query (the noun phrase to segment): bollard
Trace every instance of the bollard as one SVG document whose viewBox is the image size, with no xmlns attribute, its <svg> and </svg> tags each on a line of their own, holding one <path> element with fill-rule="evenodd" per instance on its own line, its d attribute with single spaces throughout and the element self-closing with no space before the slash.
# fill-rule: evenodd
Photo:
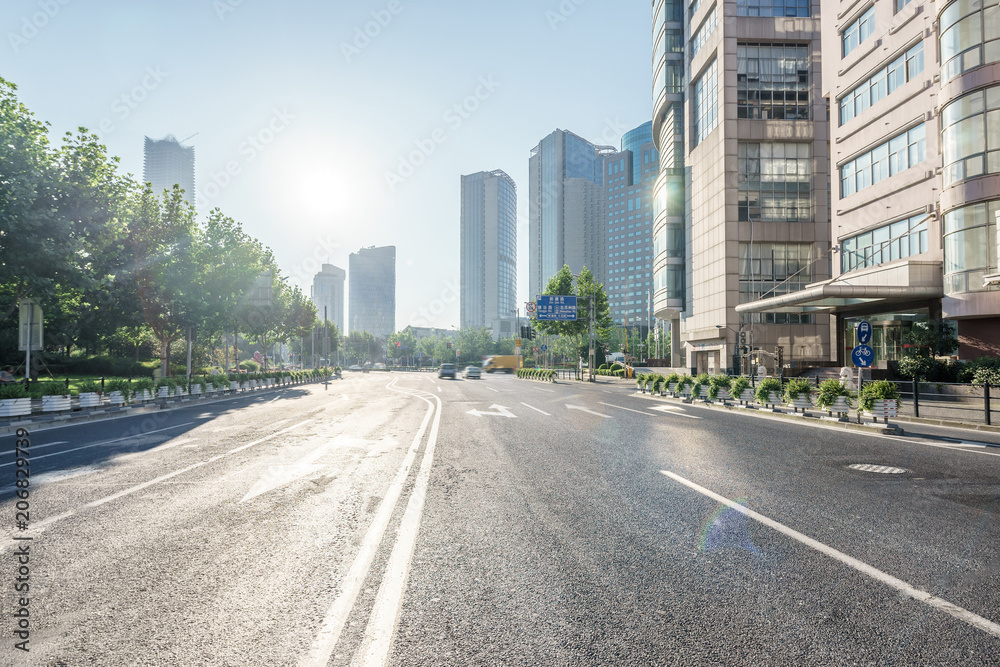
<svg viewBox="0 0 1000 667">
<path fill-rule="evenodd" d="M 985 417 L 985 421 L 986 425 L 991 425 L 991 417 L 990 394 L 990 385 L 988 381 L 984 383 L 984 397 Z"/>
<path fill-rule="evenodd" d="M 913 395 L 914 411 L 915 417 L 919 418 L 919 385 L 918 381 L 916 377 L 914 377 L 912 383 L 912 391 Z"/>
</svg>

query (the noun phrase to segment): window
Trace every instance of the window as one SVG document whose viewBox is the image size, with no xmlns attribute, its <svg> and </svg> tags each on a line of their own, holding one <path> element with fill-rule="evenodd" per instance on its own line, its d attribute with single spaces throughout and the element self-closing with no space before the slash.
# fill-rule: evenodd
<svg viewBox="0 0 1000 667">
<path fill-rule="evenodd" d="M 842 34 L 842 57 L 846 57 L 850 53 L 873 34 L 875 25 L 875 10 L 874 5 L 867 10 L 857 19 L 845 28 Z"/>
<path fill-rule="evenodd" d="M 772 297 L 804 289 L 812 280 L 811 257 L 812 243 L 763 242 L 759 243 L 739 243 L 739 280 L 740 302 L 745 303 L 759 299 Z M 812 316 L 789 313 L 753 313 L 747 321 L 782 324 L 810 323 Z"/>
<path fill-rule="evenodd" d="M 923 253 L 928 251 L 928 230 L 926 213 L 896 221 L 878 228 L 841 240 L 841 272 L 845 273 L 858 269 L 869 267 Z"/>
<path fill-rule="evenodd" d="M 744 43 L 738 44 L 737 83 L 737 112 L 739 118 L 808 120 L 810 116 L 809 99 L 811 61 L 808 46 L 800 44 L 758 44 Z"/>
<path fill-rule="evenodd" d="M 839 123 L 843 125 L 894 91 L 908 81 L 912 80 L 923 71 L 924 65 L 923 43 L 921 42 L 913 46 L 882 69 L 850 91 L 839 100 Z"/>
<path fill-rule="evenodd" d="M 944 168 L 943 176 L 945 185 L 991 173 L 1000 173 L 1000 86 L 992 86 L 966 95 L 947 105 L 942 112 L 942 148 Z"/>
<path fill-rule="evenodd" d="M 884 143 L 840 166 L 841 198 L 844 198 L 922 162 L 925 158 L 925 125 L 921 124 L 896 136 Z"/>
<path fill-rule="evenodd" d="M 808 17 L 810 13 L 810 0 L 737 0 L 737 16 L 762 17 Z"/>
<path fill-rule="evenodd" d="M 705 69 L 702 74 L 694 83 L 694 103 L 693 108 L 694 118 L 693 145 L 697 146 L 718 125 L 718 104 L 717 61 L 713 60 Z"/>
<path fill-rule="evenodd" d="M 997 272 L 996 216 L 1000 209 L 1000 199 L 966 206 L 944 214 L 944 291 L 948 294 L 983 291 L 984 276 Z"/>
<path fill-rule="evenodd" d="M 697 55 L 702 46 L 707 42 L 709 36 L 714 32 L 717 23 L 716 14 L 716 7 L 713 6 L 708 15 L 702 23 L 691 40 L 692 44 L 692 58 Z"/>
<path fill-rule="evenodd" d="M 1000 5 L 994 2 L 989 3 L 984 9 L 982 0 L 959 0 L 947 6 L 940 15 L 940 54 L 942 83 L 964 72 L 989 63 L 1000 61 Z"/>
<path fill-rule="evenodd" d="M 812 160 L 810 143 L 757 143 L 741 142 L 738 147 L 738 216 L 741 221 L 773 221 L 804 222 L 811 221 Z"/>
<path fill-rule="evenodd" d="M 907 5 L 912 1 L 910 0 L 894 0 L 894 13 L 897 13 L 903 9 Z"/>
</svg>

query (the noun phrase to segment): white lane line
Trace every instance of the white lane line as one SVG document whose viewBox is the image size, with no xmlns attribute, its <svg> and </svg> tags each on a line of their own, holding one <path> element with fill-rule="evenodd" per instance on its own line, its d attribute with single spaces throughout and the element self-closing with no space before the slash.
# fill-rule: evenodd
<svg viewBox="0 0 1000 667">
<path fill-rule="evenodd" d="M 387 665 L 392 643 L 400 613 L 423 511 L 441 419 L 441 400 L 435 397 L 437 408 L 420 467 L 397 536 L 396 543 L 391 553 L 358 654 L 362 665 Z"/>
<path fill-rule="evenodd" d="M 112 440 L 100 442 L 88 445 L 61 451 L 51 454 L 39 456 L 32 456 L 31 459 L 33 461 L 54 456 L 59 456 L 64 454 L 96 447 L 106 445 L 147 435 L 194 424 L 194 421 L 174 426 L 145 432 Z M 0 464 L 0 467 L 4 467 L 14 465 L 14 461 L 10 463 Z"/>
<path fill-rule="evenodd" d="M 313 421 L 311 418 L 300 423 L 269 435 L 225 453 L 175 471 L 146 482 L 139 484 L 108 496 L 83 505 L 79 508 L 62 513 L 32 524 L 31 529 L 33 536 L 48 526 L 76 514 L 79 510 L 97 507 L 111 501 L 131 494 L 161 482 L 172 478 L 221 459 L 231 454 L 261 443 Z"/>
<path fill-rule="evenodd" d="M 647 412 L 633 409 L 613 404 L 605 403 L 600 401 L 599 404 L 620 409 L 650 416 L 654 416 Z"/>
<path fill-rule="evenodd" d="M 491 387 L 488 387 L 486 388 L 497 393 L 499 393 L 499 390 L 495 389 Z"/>
<path fill-rule="evenodd" d="M 325 667 L 333 653 L 342 631 L 353 608 L 386 531 L 415 459 L 418 448 L 434 413 L 434 404 L 427 398 L 414 394 L 409 394 L 394 386 L 398 380 L 393 380 L 386 388 L 419 398 L 428 404 L 428 409 L 406 455 L 382 500 L 351 567 L 340 586 L 341 591 L 330 607 L 321 624 L 320 629 L 309 651 L 299 662 L 300 667 Z"/>
<path fill-rule="evenodd" d="M 820 542 L 707 489 L 670 471 L 662 470 L 661 473 L 682 484 L 781 533 L 895 589 L 904 595 L 950 615 L 1000 639 L 1000 625 L 963 608 L 915 587 L 906 582 Z"/>
<path fill-rule="evenodd" d="M 533 388 L 538 391 L 541 391 L 549 393 L 557 393 L 553 390 L 551 390 L 538 387 Z"/>
<path fill-rule="evenodd" d="M 544 415 L 549 416 L 553 416 L 549 413 L 545 412 L 526 403 L 522 402 L 521 403 L 521 404 Z"/>
<path fill-rule="evenodd" d="M 38 445 L 32 444 L 29 450 L 32 451 L 62 444 L 68 444 L 68 441 L 55 441 L 57 442 L 52 442 Z M 16 452 L 16 450 L 9 450 L 11 451 L 0 452 L 0 456 L 14 455 Z"/>
<path fill-rule="evenodd" d="M 604 418 L 613 418 L 612 416 L 596 412 L 580 406 L 566 404 L 566 408 L 571 410 L 575 410 L 588 413 L 597 416 Z"/>
<path fill-rule="evenodd" d="M 702 419 L 702 417 L 686 414 L 681 407 L 669 405 L 658 406 L 649 408 L 651 410 L 659 412 L 663 414 L 667 414 L 695 419 Z"/>
</svg>

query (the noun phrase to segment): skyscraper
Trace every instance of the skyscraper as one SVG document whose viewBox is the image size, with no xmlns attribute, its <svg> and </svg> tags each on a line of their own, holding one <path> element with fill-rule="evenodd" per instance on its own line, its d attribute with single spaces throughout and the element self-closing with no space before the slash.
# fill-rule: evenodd
<svg viewBox="0 0 1000 667">
<path fill-rule="evenodd" d="M 386 338 L 395 331 L 396 284 L 395 261 L 396 250 L 394 246 L 373 247 L 363 248 L 349 257 L 349 331 L 344 333 L 361 332 L 366 331 L 379 338 Z"/>
<path fill-rule="evenodd" d="M 511 317 L 516 307 L 516 231 L 517 219 L 516 184 L 505 172 L 498 170 L 461 176 L 461 276 L 460 319 L 461 327 L 494 327 L 494 322 Z"/>
<path fill-rule="evenodd" d="M 311 300 L 317 309 L 317 316 L 322 320 L 325 312 L 328 319 L 337 326 L 338 330 L 343 334 L 349 333 L 344 331 L 344 288 L 346 277 L 345 270 L 331 264 L 323 264 L 321 271 L 315 275 L 312 288 Z"/>
<path fill-rule="evenodd" d="M 993 2 L 886 0 L 856 4 L 844 0 L 827 4 L 822 19 L 824 45 L 823 90 L 831 106 L 832 240 L 840 252 L 832 256 L 834 277 L 785 295 L 768 296 L 742 306 L 748 312 L 830 312 L 836 316 L 836 359 L 849 365 L 858 321 L 870 320 L 876 368 L 904 355 L 907 332 L 926 321 L 951 320 L 957 326 L 960 359 L 1000 355 L 1000 276 L 998 270 L 997 226 L 1000 215 L 1000 6 Z"/>
<path fill-rule="evenodd" d="M 533 298 L 544 291 L 549 279 L 566 264 L 576 274 L 585 266 L 591 270 L 597 280 L 603 282 L 606 275 L 606 258 L 604 230 L 606 221 L 606 203 L 604 196 L 603 156 L 617 151 L 612 147 L 599 147 L 568 131 L 556 130 L 545 138 L 532 150 L 529 163 L 529 296 Z"/>
<path fill-rule="evenodd" d="M 176 183 L 184 190 L 184 199 L 195 207 L 195 149 L 180 144 L 171 134 L 162 139 L 156 141 L 147 136 L 144 140 L 144 181 L 152 184 L 153 193 L 157 196 L 162 195 L 162 190 L 171 190 Z"/>
<path fill-rule="evenodd" d="M 650 318 L 650 298 L 653 282 L 653 216 L 651 192 L 658 173 L 659 155 L 652 138 L 652 122 L 650 121 L 626 133 L 622 140 L 622 151 L 603 156 L 607 221 L 604 229 L 607 258 L 606 263 L 606 275 L 603 281 L 608 298 L 612 318 L 616 324 L 638 325 L 646 329 Z"/>
<path fill-rule="evenodd" d="M 720 371 L 740 364 L 738 334 L 744 334 L 755 351 L 754 361 L 773 370 L 780 355 L 786 364 L 830 361 L 831 322 L 827 313 L 772 311 L 737 313 L 737 306 L 763 297 L 785 294 L 829 277 L 830 222 L 828 200 L 829 167 L 827 106 L 820 85 L 820 0 L 741 0 L 737 3 L 653 1 L 653 137 L 661 153 L 660 172 L 654 192 L 654 306 L 657 317 L 671 321 L 674 365 L 704 371 Z"/>
</svg>

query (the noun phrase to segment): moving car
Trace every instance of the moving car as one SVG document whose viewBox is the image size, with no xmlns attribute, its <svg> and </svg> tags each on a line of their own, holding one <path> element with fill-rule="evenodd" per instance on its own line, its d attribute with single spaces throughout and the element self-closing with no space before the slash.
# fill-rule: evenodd
<svg viewBox="0 0 1000 667">
<path fill-rule="evenodd" d="M 383 363 L 378 362 L 373 364 L 372 369 L 372 370 L 379 371 L 386 371 L 387 369 L 386 365 Z"/>
<path fill-rule="evenodd" d="M 467 366 L 464 371 L 464 377 L 468 379 L 471 378 L 477 379 L 481 379 L 481 373 L 479 368 L 475 366 Z"/>
<path fill-rule="evenodd" d="M 347 369 L 350 371 L 361 371 L 362 369 L 360 365 L 352 365 Z"/>
<path fill-rule="evenodd" d="M 439 378 L 443 378 L 447 377 L 453 379 L 457 378 L 456 372 L 456 368 L 455 364 L 451 363 L 442 363 L 439 369 L 438 374 Z"/>
</svg>

